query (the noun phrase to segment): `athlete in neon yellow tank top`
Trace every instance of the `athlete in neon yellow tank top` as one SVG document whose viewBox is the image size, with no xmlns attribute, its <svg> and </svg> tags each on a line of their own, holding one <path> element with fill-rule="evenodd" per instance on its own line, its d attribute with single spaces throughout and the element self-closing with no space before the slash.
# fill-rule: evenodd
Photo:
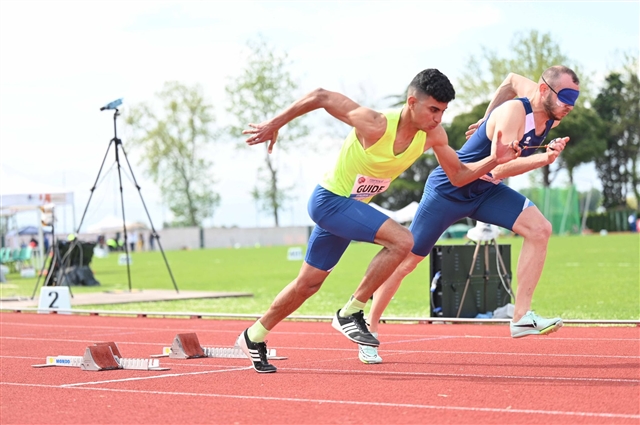
<svg viewBox="0 0 640 425">
<path fill-rule="evenodd" d="M 364 149 L 357 137 L 355 129 L 350 132 L 343 144 L 337 161 L 333 169 L 327 172 L 319 185 L 338 195 L 345 196 L 368 203 L 372 197 L 387 190 L 391 182 L 412 165 L 425 151 L 426 132 L 418 130 L 408 148 L 403 152 L 396 155 L 394 149 L 401 109 L 384 112 L 387 122 L 387 128 L 382 137 L 371 147 Z"/>
<path fill-rule="evenodd" d="M 350 300 L 335 314 L 332 326 L 352 341 L 371 347 L 379 346 L 379 342 L 369 331 L 364 320 L 363 309 L 373 293 L 391 274 L 409 253 L 413 245 L 413 238 L 408 230 L 368 204 L 371 197 L 388 187 L 389 183 L 405 170 L 428 148 L 433 148 L 440 163 L 455 184 L 466 184 L 494 168 L 497 164 L 515 158 L 516 152 L 499 143 L 494 155 L 476 163 L 462 165 L 454 151 L 448 144 L 446 133 L 440 124 L 444 112 L 455 93 L 447 77 L 435 69 L 428 69 L 419 73 L 410 84 L 406 103 L 402 109 L 385 113 L 363 107 L 341 94 L 318 89 L 301 98 L 275 117 L 260 124 L 249 124 L 252 128 L 242 133 L 250 135 L 246 142 L 250 145 L 268 142 L 268 152 L 272 151 L 279 129 L 294 119 L 320 107 L 354 129 L 346 139 L 336 166 L 316 188 L 309 201 L 309 213 L 316 225 L 309 239 L 305 260 L 297 277 L 279 293 L 267 312 L 250 327 L 240 334 L 237 341 L 257 372 L 264 373 L 276 372 L 276 368 L 268 362 L 265 337 L 277 324 L 295 311 L 318 290 L 352 240 L 375 243 L 383 247 L 371 262 L 365 275 Z"/>
</svg>

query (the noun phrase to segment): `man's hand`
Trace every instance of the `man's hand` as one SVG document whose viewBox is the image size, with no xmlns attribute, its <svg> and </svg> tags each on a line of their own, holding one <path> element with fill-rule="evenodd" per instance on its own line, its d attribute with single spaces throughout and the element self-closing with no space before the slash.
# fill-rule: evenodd
<svg viewBox="0 0 640 425">
<path fill-rule="evenodd" d="M 557 138 L 551 141 L 547 146 L 546 152 L 547 156 L 548 164 L 553 163 L 564 149 L 566 147 L 566 143 L 571 139 L 568 137 L 564 137 L 562 138 Z"/>
<path fill-rule="evenodd" d="M 502 144 L 502 132 L 498 131 L 497 135 L 497 139 L 495 143 L 492 143 L 492 154 L 496 158 L 498 165 L 503 164 L 519 157 L 521 153 L 521 149 L 519 145 L 517 140 L 514 140 L 508 144 Z"/>
<path fill-rule="evenodd" d="M 268 149 L 268 153 L 271 154 L 273 147 L 277 141 L 278 133 L 279 128 L 276 127 L 268 122 L 265 122 L 260 124 L 256 124 L 250 123 L 249 125 L 253 129 L 243 130 L 242 134 L 251 134 L 251 137 L 247 138 L 246 143 L 251 146 L 269 141 Z"/>
<path fill-rule="evenodd" d="M 468 127 L 468 131 L 465 132 L 465 137 L 467 141 L 471 136 L 479 127 L 484 121 L 484 118 L 481 118 L 479 121 L 473 124 L 472 124 Z"/>
</svg>

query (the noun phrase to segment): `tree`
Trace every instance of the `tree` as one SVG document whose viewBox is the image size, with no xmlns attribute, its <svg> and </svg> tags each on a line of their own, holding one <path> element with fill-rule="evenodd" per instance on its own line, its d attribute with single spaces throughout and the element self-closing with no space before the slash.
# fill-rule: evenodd
<svg viewBox="0 0 640 425">
<path fill-rule="evenodd" d="M 532 29 L 529 33 L 516 33 L 512 40 L 510 50 L 513 54 L 513 58 L 500 58 L 497 53 L 483 46 L 482 48 L 483 56 L 479 58 L 473 57 L 469 58 L 467 67 L 456 85 L 457 99 L 468 105 L 476 104 L 488 100 L 509 73 L 514 72 L 536 81 L 549 66 L 562 64 L 570 67 L 579 75 L 579 66 L 573 63 L 562 53 L 559 45 L 554 42 L 550 34 L 542 34 Z M 581 81 L 581 90 L 585 91 L 586 81 Z"/>
<path fill-rule="evenodd" d="M 625 128 L 623 137 L 625 150 L 627 152 L 630 162 L 628 169 L 629 173 L 628 179 L 634 196 L 636 205 L 640 205 L 640 178 L 638 166 L 638 162 L 640 158 L 640 79 L 639 75 L 640 65 L 640 57 L 636 57 L 628 56 L 623 75 L 625 82 L 624 100 L 625 110 L 624 118 L 622 124 Z"/>
<path fill-rule="evenodd" d="M 628 65 L 623 72 L 612 72 L 606 78 L 605 86 L 594 101 L 594 107 L 606 125 L 606 149 L 603 155 L 596 160 L 596 167 L 603 186 L 603 206 L 607 208 L 622 207 L 626 206 L 627 190 L 632 190 L 638 201 L 638 171 L 637 167 L 640 145 L 640 85 L 638 81 L 638 76 L 633 70 L 634 66 Z M 638 62 L 637 58 L 630 62 Z"/>
<path fill-rule="evenodd" d="M 249 123 L 260 123 L 272 117 L 295 101 L 294 93 L 299 89 L 287 68 L 290 64 L 286 53 L 278 52 L 262 38 L 256 41 L 248 41 L 249 53 L 247 63 L 241 75 L 233 79 L 225 88 L 226 92 L 230 99 L 230 105 L 227 109 L 237 121 L 227 129 L 234 138 L 242 137 L 239 146 L 246 147 L 242 133 Z M 267 150 L 269 144 L 264 144 L 264 167 L 259 168 L 256 184 L 251 193 L 261 210 L 273 215 L 275 226 L 279 226 L 279 212 L 291 198 L 287 194 L 288 188 L 281 187 L 280 176 L 280 167 L 276 160 L 278 150 L 287 151 L 309 133 L 303 119 L 299 118 L 286 125 L 286 131 L 281 131 L 278 138 L 278 147 L 271 156 Z"/>
<path fill-rule="evenodd" d="M 583 104 L 588 98 L 589 77 L 581 75 L 580 66 L 572 62 L 562 53 L 559 45 L 553 41 L 550 34 L 542 34 L 534 29 L 527 34 L 516 34 L 511 44 L 512 58 L 501 58 L 495 53 L 483 47 L 483 58 L 472 57 L 462 77 L 457 84 L 458 99 L 468 104 L 475 104 L 488 100 L 510 71 L 537 81 L 544 70 L 553 65 L 561 64 L 571 68 L 580 76 L 581 98 Z M 550 141 L 554 137 L 569 136 L 571 140 L 562 155 L 571 159 L 556 161 L 552 167 L 548 165 L 528 174 L 534 179 L 541 173 L 542 185 L 549 187 L 558 171 L 564 166 L 571 167 L 569 171 L 570 177 L 574 167 L 584 162 L 591 162 L 599 151 L 593 137 L 595 123 L 588 119 L 594 115 L 586 112 L 586 108 L 577 108 L 562 122 L 570 118 L 588 126 L 584 127 L 563 124 L 558 128 L 553 130 L 548 137 Z M 580 145 L 589 149 L 576 149 Z M 585 112 L 585 117 L 575 117 Z M 488 75 L 483 66 L 485 62 Z M 589 159 L 589 153 L 595 154 Z"/>
<path fill-rule="evenodd" d="M 447 133 L 449 146 L 456 150 L 460 149 L 466 141 L 466 137 L 465 134 L 468 129 L 469 125 L 475 123 L 483 117 L 489 104 L 488 100 L 473 107 L 471 111 L 467 113 L 462 113 L 455 116 L 450 124 L 445 126 Z"/>
<path fill-rule="evenodd" d="M 220 202 L 219 195 L 211 190 L 215 182 L 211 176 L 212 163 L 203 156 L 206 146 L 215 139 L 211 126 L 214 122 L 213 107 L 205 101 L 201 85 L 189 87 L 178 82 L 167 82 L 161 91 L 156 94 L 157 103 L 143 103 L 132 108 L 126 119 L 133 131 L 132 145 L 140 150 L 142 163 L 146 168 L 146 172 L 161 189 L 162 199 L 168 206 L 174 217 L 171 226 L 201 226 L 205 219 L 212 216 L 215 208 Z"/>
<path fill-rule="evenodd" d="M 585 192 L 579 192 L 579 201 L 580 209 L 583 213 L 585 210 L 589 213 L 596 212 L 598 208 L 601 204 L 602 198 L 602 193 L 598 190 L 593 188 Z"/>
<path fill-rule="evenodd" d="M 573 172 L 578 165 L 585 163 L 589 163 L 602 156 L 606 148 L 604 124 L 595 110 L 578 105 L 576 105 L 571 113 L 564 118 L 561 125 L 551 130 L 548 136 L 548 140 L 552 140 L 557 137 L 563 137 L 570 134 L 570 140 L 562 154 L 558 159 L 560 167 L 564 167 L 568 174 L 570 183 L 573 184 L 574 180 Z M 544 185 L 548 187 L 553 179 L 548 172 L 544 178 L 546 179 Z"/>
</svg>

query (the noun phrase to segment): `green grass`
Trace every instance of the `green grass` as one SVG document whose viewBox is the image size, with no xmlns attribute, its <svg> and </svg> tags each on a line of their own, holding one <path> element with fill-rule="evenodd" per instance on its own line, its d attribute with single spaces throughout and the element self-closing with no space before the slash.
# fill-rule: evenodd
<svg viewBox="0 0 640 425">
<path fill-rule="evenodd" d="M 637 234 L 622 233 L 605 236 L 558 236 L 551 239 L 545 268 L 533 300 L 532 308 L 542 315 L 559 315 L 566 319 L 640 319 L 640 238 Z M 165 252 L 179 290 L 251 292 L 253 297 L 230 298 L 110 305 L 83 306 L 82 309 L 157 312 L 189 312 L 259 314 L 265 311 L 279 291 L 297 275 L 301 262 L 287 260 L 287 247 L 264 247 L 252 249 L 218 249 Z M 330 315 L 343 305 L 355 289 L 371 259 L 380 248 L 369 244 L 354 243 L 349 248 L 339 264 L 326 281 L 320 291 L 308 300 L 296 313 L 302 315 Z M 385 313 L 390 316 L 413 317 L 429 317 L 429 262 L 427 258 L 405 280 Z M 134 252 L 131 276 L 133 289 L 173 289 L 173 285 L 161 254 L 157 252 Z M 91 266 L 97 280 L 102 284 L 98 287 L 71 287 L 74 293 L 128 289 L 126 267 L 117 265 L 118 254 L 111 254 L 108 258 L 94 259 Z M 9 284 L 0 285 L 1 297 L 20 296 L 31 296 L 37 279 L 22 279 L 18 274 L 11 274 Z M 515 276 L 516 263 L 522 244 L 522 237 L 499 238 L 499 244 L 511 244 L 512 270 Z M 440 244 L 464 244 L 465 240 L 446 240 Z"/>
</svg>

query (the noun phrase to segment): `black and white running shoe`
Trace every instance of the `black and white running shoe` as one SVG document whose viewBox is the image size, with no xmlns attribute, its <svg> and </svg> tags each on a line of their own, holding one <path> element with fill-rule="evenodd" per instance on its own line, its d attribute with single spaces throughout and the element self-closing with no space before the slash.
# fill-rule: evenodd
<svg viewBox="0 0 640 425">
<path fill-rule="evenodd" d="M 256 372 L 261 373 L 272 373 L 277 371 L 277 368 L 269 363 L 267 359 L 267 350 L 266 343 L 264 342 L 257 343 L 250 340 L 248 336 L 247 329 L 238 336 L 237 344 L 252 362 L 252 365 Z"/>
<path fill-rule="evenodd" d="M 364 314 L 362 310 L 347 317 L 341 317 L 339 309 L 332 321 L 332 327 L 340 332 L 353 342 L 363 345 L 377 347 L 380 345 L 379 341 L 370 333 L 364 318 Z"/>
</svg>

